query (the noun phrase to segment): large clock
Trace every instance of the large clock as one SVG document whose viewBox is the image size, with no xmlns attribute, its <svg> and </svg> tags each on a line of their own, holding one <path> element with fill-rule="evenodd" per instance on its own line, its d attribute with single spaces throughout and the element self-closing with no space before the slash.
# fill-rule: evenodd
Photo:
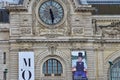
<svg viewBox="0 0 120 80">
<path fill-rule="evenodd" d="M 43 2 L 42 2 L 40 6 L 39 5 L 38 13 L 39 17 L 43 24 L 44 23 L 47 25 L 55 25 L 60 23 L 63 19 L 64 15 L 64 11 L 63 7 L 60 3 L 55 0 L 47 0 Z"/>
</svg>

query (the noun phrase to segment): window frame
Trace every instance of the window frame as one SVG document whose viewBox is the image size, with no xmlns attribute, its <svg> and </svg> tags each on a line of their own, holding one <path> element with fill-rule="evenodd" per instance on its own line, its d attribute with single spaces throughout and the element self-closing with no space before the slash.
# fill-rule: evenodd
<svg viewBox="0 0 120 80">
<path fill-rule="evenodd" d="M 60 61 L 56 59 L 52 58 L 51 58 L 47 60 L 43 63 L 42 70 L 42 74 L 43 72 L 44 76 L 53 76 L 51 75 L 57 76 L 61 76 L 61 75 L 63 72 L 63 67 Z M 51 69 L 52 69 L 52 70 L 51 71 Z"/>
</svg>

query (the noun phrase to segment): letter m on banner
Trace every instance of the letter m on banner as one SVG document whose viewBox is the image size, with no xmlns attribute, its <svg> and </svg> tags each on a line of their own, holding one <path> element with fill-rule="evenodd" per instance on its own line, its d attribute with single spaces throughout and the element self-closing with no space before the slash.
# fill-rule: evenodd
<svg viewBox="0 0 120 80">
<path fill-rule="evenodd" d="M 34 53 L 32 52 L 19 52 L 19 80 L 34 80 Z"/>
</svg>

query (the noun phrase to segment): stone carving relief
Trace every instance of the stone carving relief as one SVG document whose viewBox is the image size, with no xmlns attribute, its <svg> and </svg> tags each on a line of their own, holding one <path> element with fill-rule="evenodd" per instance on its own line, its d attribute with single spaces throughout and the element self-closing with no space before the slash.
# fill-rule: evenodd
<svg viewBox="0 0 120 80">
<path fill-rule="evenodd" d="M 108 28 L 103 28 L 102 31 L 103 37 L 104 37 L 117 38 L 118 35 L 119 37 L 120 33 L 120 27 L 106 27 Z"/>
<path fill-rule="evenodd" d="M 99 21 L 97 21 L 93 23 L 94 33 L 94 34 L 98 34 L 96 35 L 101 34 L 102 37 L 109 38 L 120 38 L 120 22 L 118 21 L 113 21 L 109 24 L 105 25 L 106 24 L 102 25 L 99 25 Z M 106 23 L 107 23 L 107 22 L 106 21 Z"/>
<path fill-rule="evenodd" d="M 56 51 L 58 44 L 56 43 L 49 43 L 46 45 L 48 48 L 49 52 L 53 55 Z"/>
<path fill-rule="evenodd" d="M 72 30 L 72 34 L 77 35 L 82 35 L 84 32 L 84 28 L 82 27 L 78 28 L 77 26 L 77 28 L 73 28 Z"/>
<path fill-rule="evenodd" d="M 21 30 L 21 34 L 23 35 L 27 35 L 25 34 L 30 35 L 31 33 L 31 27 L 22 27 Z"/>
<path fill-rule="evenodd" d="M 40 24 L 36 26 L 35 29 L 35 35 L 38 36 L 44 36 L 48 38 L 53 38 L 61 36 L 65 36 L 68 35 L 70 29 L 69 28 L 68 30 L 69 26 L 67 26 L 64 24 L 63 24 L 57 28 L 51 28 L 53 29 L 49 28 L 48 28 Z"/>
<path fill-rule="evenodd" d="M 20 44 L 19 49 L 22 50 L 32 50 L 32 46 L 33 48 L 32 43 L 26 43 L 28 42 L 24 43 L 20 43 L 19 46 Z"/>
<path fill-rule="evenodd" d="M 71 24 L 70 22 L 71 26 L 72 30 L 71 28 L 72 32 L 71 30 L 73 36 L 74 34 L 75 36 L 79 35 L 83 35 L 84 33 L 84 26 L 86 26 L 85 20 L 84 19 L 82 15 L 81 15 L 75 14 L 77 15 L 72 15 L 71 18 Z"/>
</svg>

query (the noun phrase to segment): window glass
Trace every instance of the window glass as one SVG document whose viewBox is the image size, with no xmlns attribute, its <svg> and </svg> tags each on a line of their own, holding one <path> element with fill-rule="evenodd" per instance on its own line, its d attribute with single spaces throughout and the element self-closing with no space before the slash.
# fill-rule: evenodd
<svg viewBox="0 0 120 80">
<path fill-rule="evenodd" d="M 4 23 L 8 23 L 9 21 L 9 11 L 5 9 L 0 9 L 0 24 L 1 22 Z"/>
<path fill-rule="evenodd" d="M 60 76 L 63 71 L 62 69 L 62 65 L 58 60 L 54 59 L 48 59 L 45 63 L 44 61 L 43 68 L 43 75 L 44 73 L 47 77 L 48 74 L 55 74 L 55 76 Z"/>
<path fill-rule="evenodd" d="M 119 80 L 120 78 L 120 59 L 119 59 L 115 61 L 112 66 L 110 70 L 109 76 L 111 77 L 109 78 L 113 78 L 110 80 Z"/>
</svg>

